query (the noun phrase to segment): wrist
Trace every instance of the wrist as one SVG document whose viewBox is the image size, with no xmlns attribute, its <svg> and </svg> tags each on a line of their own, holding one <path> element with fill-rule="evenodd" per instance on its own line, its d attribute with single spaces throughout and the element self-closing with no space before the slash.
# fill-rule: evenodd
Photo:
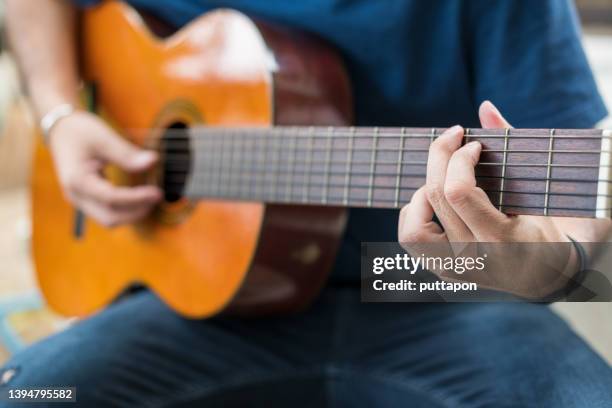
<svg viewBox="0 0 612 408">
<path fill-rule="evenodd" d="M 45 113 L 42 116 L 39 123 L 43 139 L 47 146 L 50 142 L 50 138 L 53 131 L 59 123 L 77 112 L 77 108 L 72 103 L 61 103 L 51 108 Z"/>
<path fill-rule="evenodd" d="M 580 288 L 581 288 L 587 272 L 588 270 L 588 259 L 587 254 L 584 248 L 580 243 L 569 236 L 567 236 L 571 245 L 571 252 L 567 267 L 563 272 L 564 281 L 563 285 L 552 292 L 543 299 L 543 301 L 551 303 L 562 299 L 566 299 Z"/>
</svg>

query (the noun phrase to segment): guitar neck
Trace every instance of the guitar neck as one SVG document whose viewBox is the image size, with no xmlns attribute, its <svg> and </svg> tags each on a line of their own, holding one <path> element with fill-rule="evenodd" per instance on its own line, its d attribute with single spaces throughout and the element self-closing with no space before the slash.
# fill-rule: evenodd
<svg viewBox="0 0 612 408">
<path fill-rule="evenodd" d="M 189 129 L 188 136 L 171 133 L 165 138 L 165 188 L 192 198 L 257 201 L 275 203 L 378 208 L 399 208 L 409 202 L 413 193 L 425 183 L 427 157 L 430 144 L 445 129 L 427 128 L 302 127 L 244 128 L 202 127 Z M 483 146 L 480 162 L 476 168 L 477 183 L 488 195 L 493 205 L 508 214 L 520 214 L 609 218 L 611 205 L 610 184 L 610 131 L 600 130 L 521 129 L 466 129 L 465 143 L 477 139 Z"/>
</svg>

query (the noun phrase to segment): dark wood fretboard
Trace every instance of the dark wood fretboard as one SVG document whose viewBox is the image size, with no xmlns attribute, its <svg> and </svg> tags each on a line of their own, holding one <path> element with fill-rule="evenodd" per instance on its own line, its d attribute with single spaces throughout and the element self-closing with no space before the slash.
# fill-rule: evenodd
<svg viewBox="0 0 612 408">
<path fill-rule="evenodd" d="M 235 128 L 202 127 L 190 129 L 188 138 L 167 136 L 166 160 L 166 188 L 175 188 L 188 197 L 257 201 L 272 203 L 303 204 L 382 208 L 399 208 L 409 202 L 414 191 L 424 184 L 429 145 L 444 130 L 417 128 L 335 128 L 313 127 Z M 487 193 L 492 203 L 504 213 L 608 218 L 610 214 L 610 132 L 598 130 L 522 129 L 467 129 L 465 141 L 479 140 L 483 147 L 480 162 L 476 168 L 477 182 Z"/>
</svg>

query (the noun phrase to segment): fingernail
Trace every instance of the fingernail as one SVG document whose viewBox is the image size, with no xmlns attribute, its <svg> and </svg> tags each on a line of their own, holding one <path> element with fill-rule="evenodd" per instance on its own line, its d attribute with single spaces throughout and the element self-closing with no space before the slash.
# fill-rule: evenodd
<svg viewBox="0 0 612 408">
<path fill-rule="evenodd" d="M 499 114 L 500 113 L 496 106 L 489 100 L 486 100 L 484 103 L 488 104 L 493 111 Z"/>
<path fill-rule="evenodd" d="M 473 152 L 479 151 L 481 149 L 481 145 L 480 142 L 476 141 L 471 141 L 465 145 L 466 148 Z"/>
<path fill-rule="evenodd" d="M 458 125 L 456 125 L 447 129 L 444 133 L 444 135 L 456 135 L 459 133 L 463 133 L 463 129 L 462 126 Z"/>
<path fill-rule="evenodd" d="M 133 160 L 134 165 L 139 166 L 143 166 L 147 165 L 151 163 L 155 160 L 155 154 L 152 152 L 147 151 L 144 151 L 137 153 Z"/>
</svg>

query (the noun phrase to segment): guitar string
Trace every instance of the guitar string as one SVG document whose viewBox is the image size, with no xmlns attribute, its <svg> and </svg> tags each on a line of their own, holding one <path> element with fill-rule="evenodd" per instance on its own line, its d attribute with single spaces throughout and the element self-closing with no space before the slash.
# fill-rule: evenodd
<svg viewBox="0 0 612 408">
<path fill-rule="evenodd" d="M 327 187 L 342 190 L 359 189 L 366 190 L 371 189 L 376 190 L 407 191 L 420 187 L 400 186 L 399 187 L 377 184 L 337 184 L 329 183 Z M 573 197 L 592 198 L 601 197 L 612 198 L 612 194 L 601 194 L 554 192 L 547 193 L 551 196 L 568 197 Z M 544 192 L 532 191 L 520 191 L 503 189 L 491 189 L 485 188 L 485 193 L 523 194 L 521 195 L 548 195 Z M 255 180 L 251 177 L 247 177 L 240 179 L 236 179 L 236 177 L 229 176 L 229 181 L 239 186 Z M 293 185 L 299 188 L 299 186 L 307 185 L 311 188 L 325 188 L 326 183 L 303 183 L 297 182 Z M 183 186 L 187 183 L 179 182 L 177 179 L 173 181 L 173 186 Z M 276 187 L 287 184 L 280 180 L 276 180 Z M 206 186 L 202 184 L 197 186 L 202 191 L 206 190 Z M 262 175 L 261 177 L 264 181 L 269 178 L 268 175 Z M 481 188 L 482 186 L 477 186 Z"/>
<path fill-rule="evenodd" d="M 537 153 L 548 153 L 587 154 L 612 153 L 612 151 L 604 150 L 574 150 L 562 149 L 542 150 L 536 149 L 532 150 L 524 149 L 485 149 L 481 149 L 481 153 Z M 429 149 L 419 148 L 404 148 L 400 149 L 390 148 L 378 148 L 356 148 L 351 150 L 354 152 L 359 152 L 361 151 L 369 153 L 373 151 L 378 152 L 391 152 L 396 153 L 400 151 L 407 152 L 422 153 L 429 152 Z M 310 150 L 314 152 L 324 152 L 331 151 L 334 153 L 345 153 L 343 152 L 349 148 L 334 146 L 330 148 L 320 147 L 314 147 L 311 149 L 300 148 L 296 147 L 296 149 L 288 148 L 281 148 L 280 151 L 294 151 L 298 152 L 303 151 Z M 178 155 L 193 151 L 193 148 L 184 148 L 178 149 L 168 148 L 163 151 L 175 154 L 174 153 Z"/>
<path fill-rule="evenodd" d="M 612 180 L 594 179 L 582 179 L 560 178 L 551 177 L 547 179 L 546 177 L 539 178 L 533 177 L 502 177 L 506 180 L 515 181 L 541 182 L 545 182 L 548 180 L 559 183 L 568 183 L 587 184 L 591 183 L 595 184 L 600 182 L 607 183 L 612 183 Z M 411 178 L 426 178 L 426 174 L 414 173 L 400 173 L 402 179 Z M 374 177 L 398 177 L 397 173 L 376 172 Z M 176 175 L 184 175 L 189 174 L 189 170 L 177 170 L 175 171 L 169 171 L 165 174 Z M 501 176 L 483 175 L 476 175 L 475 179 L 501 179 Z M 358 172 L 351 172 L 351 176 L 362 177 L 368 177 L 370 173 Z M 344 172 L 336 172 L 332 171 L 329 175 L 341 177 L 347 174 Z M 311 175 L 323 175 L 323 172 L 315 171 L 311 171 Z M 243 171 L 243 174 L 251 174 L 246 172 Z M 260 172 L 264 172 L 266 170 L 259 170 Z M 178 181 L 181 178 L 177 177 Z"/>
<path fill-rule="evenodd" d="M 158 135 L 157 137 L 147 136 L 146 141 L 155 142 L 159 141 L 159 135 L 163 135 L 163 138 L 182 139 L 189 137 L 193 139 L 214 138 L 221 138 L 231 132 L 237 133 L 241 136 L 252 138 L 256 137 L 277 138 L 293 137 L 302 138 L 327 138 L 328 127 L 314 127 L 322 130 L 318 133 L 313 131 L 312 135 L 308 134 L 310 127 L 297 128 L 305 133 L 292 131 L 293 127 L 257 128 L 223 128 L 207 127 L 209 128 L 169 129 L 126 129 L 124 133 L 136 135 Z M 584 134 L 567 134 L 561 133 L 555 135 L 555 140 L 563 139 L 578 140 L 595 140 L 612 139 L 612 135 L 608 135 L 609 130 L 603 129 L 586 130 L 576 129 L 567 129 L 571 131 L 584 132 Z M 510 129 L 509 140 L 522 139 L 544 139 L 549 140 L 550 129 Z M 463 137 L 470 139 L 489 138 L 505 139 L 505 129 L 484 129 L 465 128 L 465 131 L 470 130 L 470 134 Z M 431 139 L 431 128 L 420 128 L 424 133 L 402 133 L 401 128 L 393 132 L 385 132 L 383 127 L 378 137 L 398 139 L 403 135 L 409 138 L 416 138 Z M 351 138 L 351 128 L 333 128 L 346 130 L 334 130 L 334 139 Z M 355 133 L 354 138 L 373 138 L 373 128 L 363 128 L 362 133 Z M 496 130 L 500 133 L 483 133 L 492 130 Z M 432 128 L 438 130 L 445 130 L 441 128 Z M 437 133 L 438 138 L 442 133 Z M 557 132 L 563 132 L 560 128 Z"/>
<path fill-rule="evenodd" d="M 210 200 L 224 200 L 229 199 L 235 201 L 259 202 L 289 204 L 292 203 L 299 203 L 315 205 L 321 205 L 321 195 L 310 195 L 307 201 L 303 201 L 295 195 L 293 200 L 289 201 L 284 200 L 280 197 L 272 197 L 268 194 L 264 194 L 258 197 L 245 197 L 241 195 L 224 195 L 210 196 L 194 194 L 187 197 L 202 198 Z M 596 211 L 611 211 L 612 207 L 607 207 L 602 209 L 588 208 L 555 207 L 551 206 L 546 207 L 542 206 L 531 206 L 504 204 L 504 209 L 511 208 L 517 208 L 556 211 L 569 211 L 583 213 L 593 213 Z M 348 206 L 370 208 L 386 204 L 390 204 L 387 208 L 399 208 L 404 205 L 401 204 L 396 207 L 394 199 L 373 198 L 371 205 L 367 205 L 367 197 L 351 198 Z M 342 196 L 327 196 L 327 205 L 338 205 L 342 206 Z M 498 205 L 495 200 L 491 200 L 493 207 Z M 415 187 L 414 191 L 418 190 Z"/>
<path fill-rule="evenodd" d="M 582 169 L 597 169 L 611 167 L 612 164 L 593 165 L 575 164 L 564 164 L 558 163 L 554 164 L 542 163 L 506 163 L 505 167 L 534 167 Z M 503 163 L 489 162 L 479 162 L 476 166 L 490 166 L 495 167 L 504 165 Z M 416 162 L 408 161 L 401 164 L 408 166 L 426 166 L 428 162 Z M 166 163 L 180 164 L 185 162 L 189 158 L 186 156 L 179 160 L 175 159 L 165 160 Z M 374 163 L 377 165 L 387 165 L 396 166 L 398 162 L 392 161 L 382 161 L 378 160 Z M 371 161 L 353 161 L 352 165 L 370 165 Z M 326 160 L 313 160 L 312 165 L 319 164 L 324 165 Z M 331 164 L 338 166 L 346 165 L 346 162 L 342 161 L 335 161 Z M 259 160 L 257 164 L 274 164 L 274 161 L 263 161 Z M 308 164 L 307 161 L 300 161 L 296 164 Z M 200 156 L 200 159 L 204 159 L 207 157 Z M 212 155 L 208 157 L 214 157 Z"/>
</svg>

